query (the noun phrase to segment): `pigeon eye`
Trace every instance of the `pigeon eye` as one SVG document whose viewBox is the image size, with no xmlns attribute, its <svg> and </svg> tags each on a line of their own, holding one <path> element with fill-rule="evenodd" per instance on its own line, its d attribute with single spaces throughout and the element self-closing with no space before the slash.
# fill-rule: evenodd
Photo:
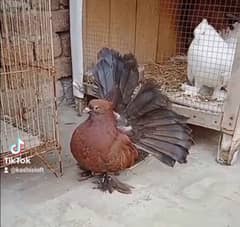
<svg viewBox="0 0 240 227">
<path fill-rule="evenodd" d="M 97 105 L 96 107 L 95 105 L 94 110 L 96 110 L 96 111 L 100 109 Z"/>
</svg>

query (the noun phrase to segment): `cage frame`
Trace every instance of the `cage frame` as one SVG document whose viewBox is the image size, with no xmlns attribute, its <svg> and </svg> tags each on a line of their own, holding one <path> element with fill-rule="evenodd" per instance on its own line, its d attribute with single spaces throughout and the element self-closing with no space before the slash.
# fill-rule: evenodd
<svg viewBox="0 0 240 227">
<path fill-rule="evenodd" d="M 38 62 L 37 65 L 31 65 L 29 62 L 29 67 L 33 68 L 28 70 L 33 72 L 34 68 L 36 68 L 39 70 L 47 71 L 48 75 L 51 79 L 51 84 L 53 91 L 52 103 L 51 101 L 53 111 L 52 115 L 52 119 L 54 122 L 54 131 L 55 139 L 50 141 L 42 142 L 41 140 L 41 144 L 26 149 L 24 148 L 20 153 L 14 154 L 9 151 L 4 152 L 0 154 L 0 169 L 6 168 L 16 164 L 7 162 L 6 161 L 7 158 L 11 158 L 15 159 L 20 158 L 38 158 L 56 177 L 63 176 L 62 153 L 62 149 L 60 144 L 59 133 L 58 110 L 57 98 L 56 81 L 56 72 L 54 64 L 54 59 L 53 36 L 52 21 L 51 4 L 51 0 L 45 0 L 46 6 L 48 8 L 47 13 L 49 13 L 48 22 L 49 29 L 50 47 L 50 64 L 46 67 L 41 67 Z M 47 155 L 54 152 L 57 158 L 58 167 L 54 168 L 45 155 Z M 12 72 L 11 71 L 7 73 L 2 71 L 0 75 L 8 74 L 11 76 Z M 3 8 L 3 14 L 6 13 Z M 41 4 L 40 7 L 44 7 Z M 18 2 L 13 2 L 16 4 Z M 13 34 L 16 35 L 17 33 Z M 18 72 L 21 73 L 21 71 Z"/>
</svg>

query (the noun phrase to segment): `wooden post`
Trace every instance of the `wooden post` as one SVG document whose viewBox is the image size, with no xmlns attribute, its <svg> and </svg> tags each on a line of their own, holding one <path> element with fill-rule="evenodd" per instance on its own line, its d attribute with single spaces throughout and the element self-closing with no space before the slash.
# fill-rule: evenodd
<svg viewBox="0 0 240 227">
<path fill-rule="evenodd" d="M 238 155 L 240 151 L 240 113 L 239 113 L 237 122 L 235 130 L 232 138 L 232 142 L 230 152 L 228 158 L 228 164 L 231 165 L 235 163 L 237 159 Z"/>
<path fill-rule="evenodd" d="M 217 162 L 224 164 L 232 164 L 233 159 L 235 151 L 234 150 L 235 144 L 233 148 L 233 136 L 237 141 L 238 132 L 240 123 L 238 123 L 239 119 L 240 99 L 239 95 L 240 93 L 240 32 L 238 32 L 237 37 L 237 44 L 234 61 L 232 70 L 232 74 L 228 86 L 228 94 L 225 101 L 223 109 L 224 113 L 223 114 L 222 126 L 221 127 L 222 135 L 220 139 L 218 153 Z"/>
</svg>

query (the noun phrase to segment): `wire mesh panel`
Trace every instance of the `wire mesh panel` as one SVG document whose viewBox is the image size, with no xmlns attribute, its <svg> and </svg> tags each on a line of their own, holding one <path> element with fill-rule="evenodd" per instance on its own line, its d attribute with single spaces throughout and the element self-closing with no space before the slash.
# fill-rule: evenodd
<svg viewBox="0 0 240 227">
<path fill-rule="evenodd" d="M 17 155 L 33 156 L 37 155 L 41 158 L 40 154 L 59 148 L 56 119 L 55 86 L 55 80 L 53 68 L 52 34 L 50 0 L 1 0 L 0 6 L 1 28 L 0 44 L 1 50 L 1 78 L 0 102 L 1 108 L 1 167 L 7 165 L 4 158 L 15 155 L 10 150 L 12 145 L 16 144 L 19 137 L 22 141 L 21 152 Z"/>
<path fill-rule="evenodd" d="M 237 34 L 240 30 L 239 20 L 240 10 L 240 4 L 237 0 L 227 1 L 217 1 L 213 0 L 209 1 L 171 1 L 161 0 L 161 5 L 165 10 L 162 16 L 170 19 L 167 30 L 165 20 L 161 20 L 161 13 L 160 16 L 160 23 L 159 28 L 164 27 L 168 34 L 167 36 L 169 40 L 173 40 L 173 48 L 163 52 L 158 46 L 158 57 L 157 61 L 162 63 L 161 68 L 163 64 L 171 70 L 165 70 L 168 74 L 174 67 L 176 69 L 173 77 L 169 76 L 170 82 L 174 82 L 173 80 L 177 79 L 177 86 L 173 89 L 167 80 L 167 93 L 174 102 L 184 105 L 216 113 L 222 112 L 223 103 L 227 94 L 228 86 L 228 82 L 231 77 L 231 72 L 235 54 L 237 41 Z M 161 40 L 161 33 L 159 33 L 159 39 Z M 162 82 L 160 74 L 159 80 Z"/>
</svg>

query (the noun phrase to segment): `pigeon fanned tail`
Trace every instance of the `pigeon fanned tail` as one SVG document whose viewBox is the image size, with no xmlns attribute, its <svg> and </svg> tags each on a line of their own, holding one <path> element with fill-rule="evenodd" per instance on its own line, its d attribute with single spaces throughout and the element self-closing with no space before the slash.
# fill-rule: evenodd
<svg viewBox="0 0 240 227">
<path fill-rule="evenodd" d="M 152 155 L 164 163 L 172 167 L 176 162 L 181 163 L 186 163 L 187 159 L 188 151 L 192 144 L 191 130 L 186 122 L 186 118 L 176 113 L 171 110 L 171 104 L 168 98 L 162 94 L 158 86 L 152 81 L 144 81 L 143 83 L 139 83 L 139 75 L 137 62 L 133 54 L 120 55 L 117 51 L 106 48 L 103 48 L 98 54 L 98 62 L 94 71 L 94 75 L 100 97 L 113 102 L 115 111 L 119 113 L 124 121 L 121 121 L 121 127 L 130 126 L 132 127 L 132 131 L 130 137 L 139 151 Z"/>
</svg>

